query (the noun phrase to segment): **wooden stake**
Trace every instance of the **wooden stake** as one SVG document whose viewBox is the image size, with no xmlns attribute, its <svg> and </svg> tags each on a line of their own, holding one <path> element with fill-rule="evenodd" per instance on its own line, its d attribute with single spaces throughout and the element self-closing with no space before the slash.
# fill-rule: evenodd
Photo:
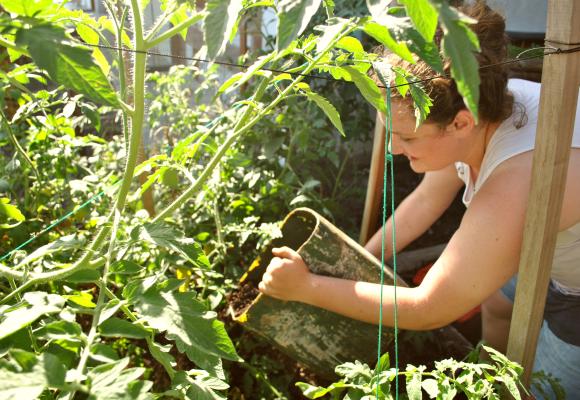
<svg viewBox="0 0 580 400">
<path fill-rule="evenodd" d="M 384 150 L 386 133 L 384 124 L 379 117 L 379 113 L 377 113 L 375 127 L 373 147 L 365 205 L 361 227 L 359 242 L 363 247 L 378 228 L 378 222 L 382 192 L 384 169 Z"/>
<path fill-rule="evenodd" d="M 524 384 L 529 385 L 535 357 L 538 336 L 543 320 L 543 314 L 550 275 L 564 192 L 580 81 L 580 52 L 552 55 L 544 58 L 542 83 L 538 124 L 532 171 L 532 179 L 519 267 L 518 281 L 507 354 L 508 358 L 521 363 L 524 368 Z M 549 0 L 546 45 L 566 49 L 577 46 L 580 41 L 580 2 L 573 0 Z"/>
</svg>

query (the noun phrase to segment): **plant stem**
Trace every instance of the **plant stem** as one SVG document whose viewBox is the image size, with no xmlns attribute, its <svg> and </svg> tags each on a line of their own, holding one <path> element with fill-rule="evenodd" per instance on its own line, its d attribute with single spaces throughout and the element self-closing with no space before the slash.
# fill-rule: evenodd
<svg viewBox="0 0 580 400">
<path fill-rule="evenodd" d="M 105 304 L 108 270 L 114 251 L 115 238 L 118 226 L 125 204 L 134 173 L 142 134 L 142 128 L 144 116 L 144 98 L 146 55 L 142 51 L 145 45 L 143 36 L 141 14 L 138 0 L 131 0 L 131 9 L 133 17 L 134 45 L 137 52 L 134 53 L 134 79 L 133 83 L 134 103 L 133 113 L 131 115 L 131 133 L 127 160 L 120 189 L 115 203 L 112 217 L 113 221 L 112 232 L 109 245 L 106 262 L 102 277 L 99 283 L 100 288 L 97 302 L 86 344 L 77 367 L 77 378 L 83 375 L 91 350 L 91 346 L 98 336 L 97 329 L 102 311 Z M 69 400 L 73 399 L 76 391 L 72 390 L 67 396 Z"/>
<path fill-rule="evenodd" d="M 252 119 L 246 123 L 244 122 L 249 118 L 252 109 L 248 108 L 243 116 L 236 125 L 233 132 L 218 149 L 194 184 L 156 216 L 153 222 L 157 222 L 168 216 L 182 205 L 190 198 L 199 191 L 214 169 L 228 149 L 235 143 L 240 136 L 246 132 L 262 118 L 266 115 L 283 100 L 284 100 L 299 82 L 303 80 L 305 76 L 315 68 L 317 64 L 326 54 L 340 39 L 354 30 L 350 25 L 347 29 L 339 33 L 318 56 L 313 59 L 311 63 L 304 69 L 303 74 L 297 77 L 266 107 L 262 110 Z M 264 79 L 256 91 L 256 96 L 261 96 L 267 87 L 268 80 Z"/>
<path fill-rule="evenodd" d="M 186 202 L 190 198 L 199 191 L 225 153 L 237 140 L 242 134 L 246 132 L 285 98 L 304 77 L 315 68 L 317 64 L 340 39 L 354 30 L 354 27 L 350 26 L 345 30 L 337 35 L 329 44 L 304 70 L 303 75 L 299 76 L 266 107 L 262 110 L 250 121 L 246 123 L 252 113 L 252 108 L 248 107 L 236 124 L 233 132 L 220 147 L 211 159 L 205 169 L 190 188 L 184 192 L 155 217 L 151 222 L 157 222 L 164 219 Z M 135 83 L 136 87 L 135 100 L 135 112 L 132 116 L 132 133 L 129 157 L 127 163 L 122 186 L 115 208 L 121 210 L 129 190 L 136 160 L 136 151 L 140 142 L 141 128 L 143 120 L 144 68 L 145 54 L 135 52 L 135 61 L 142 65 L 135 65 Z M 1 300 L 0 304 L 4 304 L 16 295 L 31 286 L 49 281 L 62 279 L 81 269 L 100 267 L 105 261 L 103 257 L 91 259 L 101 246 L 108 234 L 111 227 L 107 223 L 96 235 L 87 252 L 75 263 L 70 268 L 37 274 L 30 274 L 32 278 Z M 15 271 L 0 264 L 0 275 L 12 277 L 21 281 L 25 278 L 23 274 Z M 265 91 L 269 82 L 266 78 L 260 84 L 254 97 L 255 102 L 259 99 Z M 136 49 L 142 51 L 144 43 L 142 36 L 140 41 L 135 41 Z M 134 19 L 139 22 L 139 28 L 134 30 L 142 34 L 140 15 Z M 138 0 L 131 0 L 134 8 Z M 142 85 L 137 85 L 138 81 Z"/>
<path fill-rule="evenodd" d="M 149 32 L 145 37 L 145 41 L 148 42 L 163 26 L 166 22 L 169 17 L 169 15 L 176 11 L 176 3 L 171 2 L 170 6 L 171 8 L 165 10 L 161 16 L 156 20 L 153 26 Z"/>
<path fill-rule="evenodd" d="M 339 168 L 339 170 L 335 179 L 335 180 L 332 192 L 330 197 L 333 201 L 335 199 L 338 189 L 340 180 L 345 169 L 347 163 L 350 157 L 350 152 L 347 151 L 347 152 Z"/>
<path fill-rule="evenodd" d="M 154 38 L 150 37 L 153 35 L 149 34 L 145 40 L 146 44 L 146 49 L 149 49 L 170 38 L 178 34 L 183 30 L 188 28 L 194 24 L 202 19 L 206 15 L 203 13 L 198 13 L 191 16 L 187 19 L 167 30 L 158 36 Z"/>
<path fill-rule="evenodd" d="M 33 334 L 32 329 L 30 325 L 27 326 L 27 330 L 33 349 L 36 354 L 40 354 L 40 352 L 36 339 Z M 10 278 L 8 279 L 11 289 L 14 290 L 16 289 L 16 285 L 14 279 Z M 20 295 L 18 295 L 17 298 L 18 302 L 22 300 Z"/>
<path fill-rule="evenodd" d="M 117 53 L 117 58 L 119 66 L 119 88 L 121 101 L 127 103 L 126 77 L 126 68 L 123 50 L 122 49 L 122 34 L 124 30 L 124 25 L 128 8 L 126 6 L 123 10 L 120 23 L 116 17 L 113 9 L 109 2 L 104 2 L 108 9 L 115 24 L 117 32 L 116 37 L 116 43 L 118 48 Z M 127 112 L 124 112 L 122 116 L 123 124 L 123 130 L 125 146 L 125 150 L 128 151 L 127 146 L 129 142 L 129 134 L 128 130 L 129 128 Z"/>
<path fill-rule="evenodd" d="M 40 183 L 41 179 L 40 176 L 36 168 L 26 152 L 21 146 L 13 132 L 9 122 L 6 116 L 2 110 L 0 110 L 0 118 L 2 119 L 2 123 L 6 126 L 8 136 L 10 140 L 16 149 L 16 150 L 21 156 L 29 165 L 33 171 L 37 178 Z"/>
<path fill-rule="evenodd" d="M 16 44 L 8 40 L 1 36 L 0 37 L 0 46 L 22 53 L 28 56 L 28 52 L 24 49 L 23 48 L 19 48 Z"/>
<path fill-rule="evenodd" d="M 99 283 L 100 288 L 97 303 L 93 314 L 91 326 L 87 338 L 76 372 L 77 377 L 83 376 L 86 366 L 86 364 L 91 353 L 91 347 L 98 336 L 97 330 L 100 320 L 102 312 L 106 304 L 105 304 L 108 274 L 109 269 L 113 256 L 116 237 L 121 215 L 120 212 L 115 212 L 113 225 L 112 229 L 111 238 L 109 245 L 106 262 L 102 277 Z M 76 392 L 75 389 L 68 394 L 69 399 L 73 399 Z"/>
</svg>

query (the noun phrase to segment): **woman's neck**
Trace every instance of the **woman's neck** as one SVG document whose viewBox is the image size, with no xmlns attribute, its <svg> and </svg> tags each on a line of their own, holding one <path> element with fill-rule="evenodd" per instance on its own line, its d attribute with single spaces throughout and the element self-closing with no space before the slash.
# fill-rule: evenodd
<svg viewBox="0 0 580 400">
<path fill-rule="evenodd" d="M 488 123 L 483 123 L 479 125 L 474 129 L 473 140 L 470 150 L 464 162 L 470 167 L 471 177 L 474 182 L 476 181 L 480 171 L 482 163 L 484 158 L 490 141 L 495 133 L 501 122 L 490 122 Z"/>
</svg>

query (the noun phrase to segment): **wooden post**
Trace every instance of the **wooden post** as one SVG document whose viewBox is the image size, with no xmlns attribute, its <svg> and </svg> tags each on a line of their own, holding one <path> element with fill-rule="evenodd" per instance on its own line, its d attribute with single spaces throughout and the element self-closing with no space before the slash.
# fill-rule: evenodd
<svg viewBox="0 0 580 400">
<path fill-rule="evenodd" d="M 536 142 L 533 160 L 532 179 L 519 267 L 518 281 L 507 354 L 509 358 L 522 364 L 524 368 L 524 383 L 529 386 L 535 355 L 538 336 L 543 320 L 543 314 L 550 275 L 564 192 L 580 81 L 580 53 L 575 53 L 551 55 L 544 58 L 542 84 Z M 573 0 L 549 0 L 548 7 L 546 45 L 557 47 L 565 50 L 574 46 L 566 44 L 580 43 L 580 2 Z"/>
<path fill-rule="evenodd" d="M 385 124 L 381 121 L 379 113 L 377 112 L 375 127 L 372 155 L 365 204 L 361 226 L 361 230 L 359 238 L 359 242 L 363 247 L 379 227 L 377 223 L 379 215 L 381 197 L 382 193 L 384 169 L 384 152 L 386 131 L 385 133 Z"/>
</svg>

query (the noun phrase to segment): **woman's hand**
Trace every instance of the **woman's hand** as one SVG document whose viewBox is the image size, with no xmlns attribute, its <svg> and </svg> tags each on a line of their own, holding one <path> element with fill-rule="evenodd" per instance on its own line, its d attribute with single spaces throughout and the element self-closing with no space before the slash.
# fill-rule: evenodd
<svg viewBox="0 0 580 400">
<path fill-rule="evenodd" d="M 271 250 L 274 256 L 267 268 L 258 287 L 261 292 L 269 296 L 283 300 L 294 301 L 305 301 L 308 295 L 310 287 L 310 280 L 313 275 L 297 252 L 288 247 L 282 247 Z"/>
</svg>

